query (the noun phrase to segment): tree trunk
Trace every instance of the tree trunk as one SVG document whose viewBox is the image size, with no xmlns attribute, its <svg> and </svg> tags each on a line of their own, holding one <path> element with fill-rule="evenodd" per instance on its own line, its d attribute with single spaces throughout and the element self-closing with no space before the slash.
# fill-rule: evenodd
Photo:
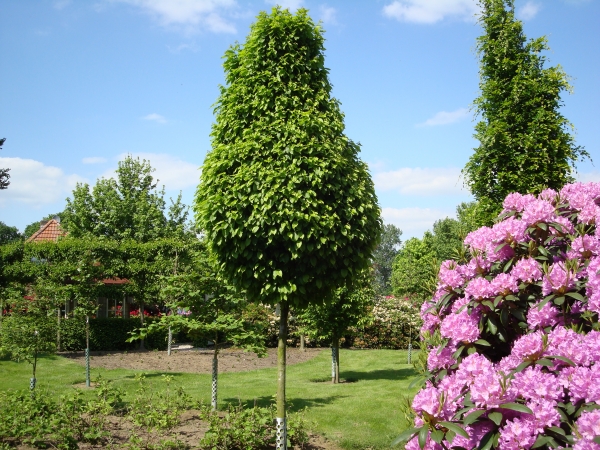
<svg viewBox="0 0 600 450">
<path fill-rule="evenodd" d="M 286 414 L 285 389 L 286 381 L 286 352 L 288 325 L 289 306 L 287 302 L 281 302 L 280 307 L 280 321 L 278 341 L 277 363 L 278 371 L 277 400 L 276 433 L 276 450 L 287 450 L 287 437 Z"/>
<path fill-rule="evenodd" d="M 336 335 L 332 339 L 331 349 L 332 359 L 332 371 L 331 373 L 332 383 L 335 384 L 339 383 L 339 339 Z"/>
<path fill-rule="evenodd" d="M 60 306 L 58 307 L 57 316 L 57 352 L 60 352 L 61 350 L 60 328 L 61 322 L 61 313 Z"/>
<path fill-rule="evenodd" d="M 300 337 L 300 351 L 304 352 L 305 350 L 305 336 L 302 334 Z"/>
<path fill-rule="evenodd" d="M 91 386 L 90 375 L 90 356 L 89 333 L 89 316 L 86 316 L 86 348 L 85 352 L 86 368 L 86 386 L 89 387 Z"/>
<path fill-rule="evenodd" d="M 168 350 L 168 356 L 171 356 L 172 348 L 172 340 L 173 336 L 172 331 L 172 329 L 169 325 L 168 332 L 168 347 L 167 352 Z"/>
<path fill-rule="evenodd" d="M 217 403 L 218 381 L 218 332 L 215 333 L 214 348 L 212 366 L 212 393 L 211 402 L 212 410 L 215 411 L 217 410 Z"/>
<path fill-rule="evenodd" d="M 140 301 L 140 305 L 138 311 L 140 315 L 141 326 L 143 329 L 144 325 L 144 303 Z M 139 348 L 141 350 L 145 350 L 144 340 L 143 337 L 140 341 Z"/>
</svg>

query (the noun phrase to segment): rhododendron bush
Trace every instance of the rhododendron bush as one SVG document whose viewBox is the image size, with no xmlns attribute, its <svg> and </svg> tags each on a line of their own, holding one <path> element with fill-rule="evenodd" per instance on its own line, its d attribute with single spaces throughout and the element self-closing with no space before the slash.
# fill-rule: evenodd
<svg viewBox="0 0 600 450">
<path fill-rule="evenodd" d="M 537 196 L 512 193 L 503 202 L 504 210 L 493 227 L 483 227 L 469 234 L 464 241 L 471 256 L 463 263 L 444 261 L 439 273 L 437 290 L 432 300 L 424 304 L 421 310 L 423 320 L 422 335 L 442 343 L 429 350 L 426 386 L 415 396 L 412 406 L 417 415 L 414 427 L 404 432 L 396 441 L 407 441 L 405 449 L 504 449 L 555 448 L 600 449 L 600 333 L 598 323 L 600 308 L 600 226 L 600 183 L 568 184 L 559 192 L 548 189 Z"/>
</svg>

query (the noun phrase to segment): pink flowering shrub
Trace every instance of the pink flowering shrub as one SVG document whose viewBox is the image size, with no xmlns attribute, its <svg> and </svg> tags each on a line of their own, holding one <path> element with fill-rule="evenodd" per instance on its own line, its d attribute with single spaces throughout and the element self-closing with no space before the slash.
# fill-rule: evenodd
<svg viewBox="0 0 600 450">
<path fill-rule="evenodd" d="M 423 338 L 442 345 L 430 346 L 424 388 L 415 396 L 412 406 L 416 414 L 414 427 L 399 435 L 398 442 L 407 441 L 405 449 L 500 449 L 504 450 L 561 448 L 600 449 L 600 329 L 597 321 L 600 311 L 600 225 L 600 183 L 566 185 L 559 193 L 549 189 L 537 196 L 514 193 L 505 199 L 503 212 L 494 226 L 481 228 L 469 234 L 464 241 L 470 255 L 464 262 L 446 261 L 441 266 L 436 294 L 421 309 Z"/>
</svg>

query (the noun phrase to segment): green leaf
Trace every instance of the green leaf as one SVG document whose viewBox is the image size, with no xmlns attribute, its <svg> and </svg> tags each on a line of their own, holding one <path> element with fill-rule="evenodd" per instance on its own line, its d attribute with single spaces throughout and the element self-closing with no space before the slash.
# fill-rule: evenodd
<svg viewBox="0 0 600 450">
<path fill-rule="evenodd" d="M 395 446 L 403 442 L 409 441 L 412 437 L 413 437 L 419 432 L 420 428 L 414 428 L 414 427 L 404 431 L 398 436 L 396 438 L 392 443 L 391 446 Z"/>
<path fill-rule="evenodd" d="M 434 442 L 439 443 L 441 443 L 444 438 L 445 435 L 443 431 L 436 429 L 434 430 L 433 430 L 431 434 L 431 438 Z"/>
<path fill-rule="evenodd" d="M 425 447 L 427 440 L 428 435 L 429 433 L 429 429 L 427 425 L 424 425 L 420 430 L 418 436 L 418 442 L 421 449 Z"/>
<path fill-rule="evenodd" d="M 482 346 L 491 347 L 491 344 L 486 340 L 482 339 L 478 339 L 478 340 L 474 342 L 474 344 Z"/>
<path fill-rule="evenodd" d="M 565 295 L 580 301 L 584 301 L 586 300 L 585 297 L 580 294 L 576 292 L 567 292 Z"/>
<path fill-rule="evenodd" d="M 457 423 L 445 421 L 440 421 L 442 422 L 438 422 L 438 424 L 452 431 L 457 434 L 462 436 L 468 439 L 469 437 L 468 433 L 459 425 Z"/>
<path fill-rule="evenodd" d="M 469 414 L 463 419 L 463 423 L 465 426 L 474 423 L 481 415 L 485 414 L 486 410 L 476 410 Z"/>
<path fill-rule="evenodd" d="M 493 421 L 496 425 L 500 426 L 501 421 L 502 423 L 503 416 L 501 412 L 493 412 L 489 414 L 488 413 L 488 418 Z"/>
<path fill-rule="evenodd" d="M 519 403 L 509 402 L 510 403 L 506 403 L 499 405 L 499 408 L 507 409 L 515 411 L 529 414 L 533 415 L 533 411 L 531 409 L 524 405 Z"/>
<path fill-rule="evenodd" d="M 547 445 L 551 443 L 557 444 L 556 443 L 552 437 L 540 435 L 536 440 L 531 448 L 539 448 Z"/>
</svg>

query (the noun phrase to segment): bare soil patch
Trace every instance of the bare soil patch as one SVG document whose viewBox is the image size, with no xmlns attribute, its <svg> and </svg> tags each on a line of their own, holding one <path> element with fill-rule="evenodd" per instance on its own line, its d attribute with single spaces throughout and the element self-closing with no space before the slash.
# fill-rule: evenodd
<svg viewBox="0 0 600 450">
<path fill-rule="evenodd" d="M 119 368 L 139 370 L 148 370 L 168 372 L 211 373 L 213 353 L 212 349 L 188 349 L 184 350 L 174 350 L 170 356 L 164 351 L 144 351 L 94 352 L 90 353 L 91 360 L 90 365 L 94 368 L 115 369 Z M 253 353 L 237 349 L 226 349 L 219 350 L 219 373 L 245 371 L 275 367 L 277 363 L 277 349 L 268 349 L 266 357 L 260 358 Z M 297 348 L 287 348 L 287 364 L 291 365 L 310 360 L 323 350 L 319 348 L 307 348 L 304 352 Z M 81 365 L 85 366 L 85 359 L 84 352 L 64 352 L 62 356 L 71 359 Z"/>
</svg>

